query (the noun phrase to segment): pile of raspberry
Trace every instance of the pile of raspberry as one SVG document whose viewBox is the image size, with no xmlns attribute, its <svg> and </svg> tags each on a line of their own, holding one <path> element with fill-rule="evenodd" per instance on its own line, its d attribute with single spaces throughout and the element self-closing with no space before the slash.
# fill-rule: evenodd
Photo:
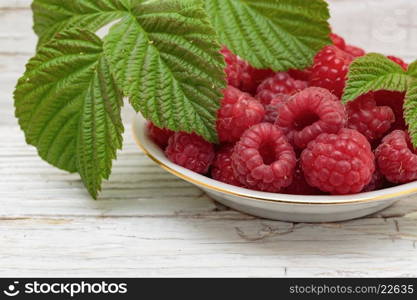
<svg viewBox="0 0 417 300">
<path fill-rule="evenodd" d="M 185 168 L 231 185 L 267 192 L 306 195 L 319 195 L 328 194 L 339 195 L 366 192 L 417 180 L 417 152 L 412 146 L 403 115 L 404 93 L 379 91 L 364 95 L 344 106 L 341 101 L 349 66 L 355 58 L 365 55 L 365 50 L 347 44 L 343 38 L 331 33 L 333 44 L 325 47 L 316 55 L 312 66 L 304 70 L 290 70 L 286 72 L 276 72 L 256 69 L 224 47 L 221 51 L 227 64 L 226 71 L 228 83 L 218 112 L 217 127 L 220 144 L 213 145 L 196 135 L 159 128 L 149 122 L 148 129 L 150 137 L 160 146 L 171 161 Z M 398 57 L 388 57 L 406 69 L 408 65 Z"/>
</svg>

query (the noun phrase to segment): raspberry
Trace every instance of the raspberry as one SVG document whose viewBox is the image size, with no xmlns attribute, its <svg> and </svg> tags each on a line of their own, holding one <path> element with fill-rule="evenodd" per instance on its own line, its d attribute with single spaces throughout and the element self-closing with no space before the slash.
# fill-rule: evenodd
<svg viewBox="0 0 417 300">
<path fill-rule="evenodd" d="M 296 80 L 290 77 L 288 73 L 283 72 L 279 72 L 272 77 L 266 79 L 258 86 L 256 98 L 264 105 L 268 105 L 277 95 L 282 94 L 286 94 L 290 95 L 307 88 L 307 82 Z"/>
<path fill-rule="evenodd" d="M 364 50 L 358 47 L 350 45 L 347 45 L 344 39 L 340 36 L 336 34 L 332 33 L 330 36 L 334 45 L 335 46 L 341 50 L 342 50 L 352 56 L 352 59 L 358 57 L 363 56 L 367 53 Z M 310 80 L 312 71 L 312 67 L 302 70 L 291 69 L 288 72 L 291 77 L 297 80 L 308 81 Z"/>
<path fill-rule="evenodd" d="M 342 96 L 345 85 L 347 75 L 349 66 L 354 57 L 333 45 L 330 46 L 327 46 L 316 55 L 310 79 L 310 85 L 325 88 L 332 92 L 339 98 Z"/>
<path fill-rule="evenodd" d="M 406 71 L 408 68 L 408 64 L 403 60 L 402 59 L 395 56 L 387 56 L 387 58 L 388 58 L 399 65 Z"/>
<path fill-rule="evenodd" d="M 320 190 L 309 185 L 306 180 L 304 175 L 300 164 L 297 164 L 297 167 L 294 176 L 293 181 L 290 186 L 286 187 L 283 191 L 283 193 L 287 194 L 302 195 L 320 195 L 324 193 L 320 191 Z"/>
<path fill-rule="evenodd" d="M 165 153 L 168 158 L 173 162 L 185 168 L 201 174 L 206 174 L 213 161 L 215 155 L 213 145 L 203 139 L 195 134 L 190 134 L 182 132 L 178 132 L 170 137 Z"/>
<path fill-rule="evenodd" d="M 289 100 L 291 96 L 289 95 L 283 94 L 279 94 L 273 99 L 272 100 L 270 104 L 264 106 L 265 108 L 265 116 L 264 121 L 267 122 L 275 124 L 278 114 L 279 108 Z"/>
<path fill-rule="evenodd" d="M 334 33 L 331 33 L 330 36 L 331 39 L 333 44 L 337 47 L 342 50 L 345 50 L 346 46 L 346 43 L 344 39 L 340 36 Z"/>
<path fill-rule="evenodd" d="M 303 81 L 309 81 L 311 76 L 311 68 L 309 68 L 302 70 L 292 69 L 288 71 L 288 73 L 293 79 Z"/>
<path fill-rule="evenodd" d="M 374 93 L 374 97 L 377 105 L 380 106 L 387 106 L 391 108 L 394 113 L 395 117 L 395 121 L 390 128 L 393 130 L 397 129 L 404 130 L 407 128 L 404 118 L 403 109 L 404 101 L 405 97 L 405 93 L 399 92 L 395 92 L 382 90 Z"/>
<path fill-rule="evenodd" d="M 238 141 L 243 132 L 250 127 L 261 122 L 264 119 L 265 111 L 261 103 L 248 94 L 240 91 L 233 87 L 230 86 L 224 90 L 224 96 L 221 108 L 218 112 L 217 127 L 219 138 L 221 142 L 234 142 Z"/>
<path fill-rule="evenodd" d="M 361 48 L 354 46 L 350 45 L 346 45 L 344 51 L 351 55 L 355 58 L 360 57 L 366 55 L 366 51 Z"/>
<path fill-rule="evenodd" d="M 242 186 L 235 176 L 232 166 L 232 162 L 231 157 L 233 153 L 234 146 L 230 144 L 226 144 L 221 146 L 217 152 L 211 169 L 211 175 L 213 179 L 229 184 L 237 186 Z"/>
<path fill-rule="evenodd" d="M 296 157 L 293 148 L 288 142 L 283 132 L 273 125 L 269 123 L 261 123 L 250 128 L 243 134 L 240 140 L 236 145 L 232 157 L 232 165 L 236 176 L 241 184 L 253 189 L 270 192 L 278 192 L 282 189 L 290 185 L 292 181 L 296 164 Z"/>
<path fill-rule="evenodd" d="M 258 86 L 266 79 L 272 76 L 274 76 L 275 72 L 270 69 L 257 69 L 250 66 L 249 72 L 256 87 L 257 88 L 249 90 L 247 91 L 251 93 L 254 95 L 256 92 Z"/>
<path fill-rule="evenodd" d="M 362 192 L 369 192 L 381 189 L 385 186 L 386 182 L 385 178 L 378 168 L 376 168 L 374 174 L 373 172 L 372 178 L 369 184 L 365 186 Z"/>
<path fill-rule="evenodd" d="M 241 60 L 228 49 L 224 46 L 220 52 L 223 54 L 226 62 L 226 67 L 225 71 L 227 76 L 228 84 L 233 86 L 242 90 L 246 88 L 253 89 L 252 85 L 253 85 L 250 74 L 247 71 L 248 67 L 247 63 Z"/>
<path fill-rule="evenodd" d="M 378 165 L 381 172 L 391 183 L 405 183 L 413 181 L 417 179 L 417 157 L 416 152 L 411 143 L 409 135 L 405 131 L 399 130 L 395 130 L 384 138 L 378 147 L 375 152 Z"/>
<path fill-rule="evenodd" d="M 242 60 L 225 47 L 223 47 L 221 51 L 225 59 L 227 65 L 225 70 L 227 78 L 229 85 L 233 86 L 245 92 L 253 94 L 255 93 L 258 86 L 264 79 L 270 77 L 275 73 L 271 70 L 255 69 L 246 62 Z"/>
<path fill-rule="evenodd" d="M 165 149 L 168 144 L 168 141 L 170 137 L 174 134 L 174 132 L 168 129 L 163 129 L 158 127 L 151 122 L 148 122 L 147 125 L 148 133 L 151 139 L 158 145 L 163 149 Z"/>
<path fill-rule="evenodd" d="M 283 105 L 279 109 L 279 113 L 275 124 L 282 129 L 287 136 L 290 142 L 301 149 L 306 147 L 309 142 L 313 140 L 322 133 L 336 133 L 346 125 L 346 116 L 344 107 L 337 97 L 332 94 L 327 90 L 322 88 L 312 87 L 304 90 L 294 95 Z"/>
<path fill-rule="evenodd" d="M 368 140 L 373 141 L 383 137 L 390 129 L 392 124 L 395 122 L 395 116 L 391 108 L 387 106 L 377 106 L 373 94 L 369 93 L 360 97 L 347 105 L 348 119 L 348 127 L 356 130 L 363 134 Z"/>
<path fill-rule="evenodd" d="M 356 130 L 343 128 L 336 134 L 329 134 L 325 133 L 320 135 L 312 142 L 308 146 L 302 153 L 301 158 L 302 168 L 308 183 L 313 186 L 318 188 L 323 191 L 333 194 L 348 194 L 360 192 L 370 181 L 375 170 L 374 155 L 371 150 L 371 146 L 365 137 Z"/>
</svg>

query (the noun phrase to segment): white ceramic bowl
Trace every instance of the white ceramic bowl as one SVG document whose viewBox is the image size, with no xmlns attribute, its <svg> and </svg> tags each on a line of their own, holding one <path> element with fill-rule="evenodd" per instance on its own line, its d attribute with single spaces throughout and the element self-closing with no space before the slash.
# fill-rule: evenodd
<svg viewBox="0 0 417 300">
<path fill-rule="evenodd" d="M 137 115 L 133 124 L 134 137 L 139 147 L 154 161 L 161 167 L 178 177 L 195 185 L 203 190 L 214 199 L 228 207 L 256 216 L 276 220 L 296 222 L 328 222 L 348 220 L 365 216 L 376 212 L 388 207 L 400 199 L 417 193 L 417 182 L 410 183 L 386 189 L 365 193 L 342 196 L 304 196 L 261 192 L 238 187 L 226 184 L 196 173 L 175 164 L 168 160 L 161 149 L 149 138 L 146 132 L 146 122 L 141 115 Z"/>
</svg>

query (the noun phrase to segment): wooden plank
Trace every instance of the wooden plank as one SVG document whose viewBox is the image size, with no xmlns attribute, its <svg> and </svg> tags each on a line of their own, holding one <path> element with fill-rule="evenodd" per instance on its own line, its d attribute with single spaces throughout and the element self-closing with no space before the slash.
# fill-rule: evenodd
<svg viewBox="0 0 417 300">
<path fill-rule="evenodd" d="M 71 218 L 5 219 L 0 221 L 0 242 L 2 246 L 0 258 L 0 276 L 104 276 L 314 276 L 377 276 L 417 276 L 416 228 L 417 220 L 409 219 L 392 220 L 372 219 L 337 224 L 308 225 L 304 224 L 293 225 L 286 223 L 261 220 L 223 220 L 208 218 L 173 217 L 169 218 Z"/>
<path fill-rule="evenodd" d="M 350 44 L 365 48 L 369 52 L 376 52 L 391 55 L 397 55 L 410 62 L 416 59 L 415 51 L 417 44 L 417 21 L 415 17 L 417 12 L 414 4 L 408 0 L 377 0 L 355 1 L 354 6 L 352 0 L 329 0 L 332 18 L 331 22 L 333 30 L 337 33 L 341 34 L 346 40 Z"/>
<path fill-rule="evenodd" d="M 29 7 L 32 2 L 32 0 L 2 0 L 0 3 L 0 11 L 3 10 L 9 10 L 7 9 L 13 10 L 11 9 L 16 10 L 20 8 L 25 8 L 25 9 L 29 8 Z"/>
<path fill-rule="evenodd" d="M 0 9 L 0 18 L 2 26 L 0 28 L 0 54 L 10 56 L 17 54 L 31 54 L 35 51 L 36 45 L 36 37 L 32 30 L 33 21 L 32 20 L 32 12 L 28 9 Z"/>
</svg>

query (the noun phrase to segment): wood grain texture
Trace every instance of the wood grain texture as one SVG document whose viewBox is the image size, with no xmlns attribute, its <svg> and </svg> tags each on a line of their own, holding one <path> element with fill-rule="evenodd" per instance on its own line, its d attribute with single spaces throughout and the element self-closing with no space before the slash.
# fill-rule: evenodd
<svg viewBox="0 0 417 300">
<path fill-rule="evenodd" d="M 0 246 L 0 276 L 262 276 L 417 276 L 417 198 L 406 199 L 378 214 L 359 220 L 334 224 L 297 224 L 262 220 L 230 210 L 214 202 L 198 189 L 163 171 L 138 150 L 131 137 L 130 121 L 134 113 L 127 106 L 123 113 L 126 126 L 124 149 L 120 153 L 109 182 L 105 184 L 99 201 L 92 201 L 83 187 L 78 175 L 65 173 L 48 165 L 37 156 L 34 148 L 26 145 L 13 114 L 12 92 L 16 81 L 23 71 L 26 61 L 33 53 L 36 39 L 31 30 L 32 23 L 29 0 L 0 0 L 0 111 Z M 346 7 L 347 0 L 331 1 L 332 8 Z M 340 21 L 334 24 L 341 32 L 343 28 Z M 352 33 L 346 29 L 345 35 L 352 38 L 356 29 Z"/>
</svg>

